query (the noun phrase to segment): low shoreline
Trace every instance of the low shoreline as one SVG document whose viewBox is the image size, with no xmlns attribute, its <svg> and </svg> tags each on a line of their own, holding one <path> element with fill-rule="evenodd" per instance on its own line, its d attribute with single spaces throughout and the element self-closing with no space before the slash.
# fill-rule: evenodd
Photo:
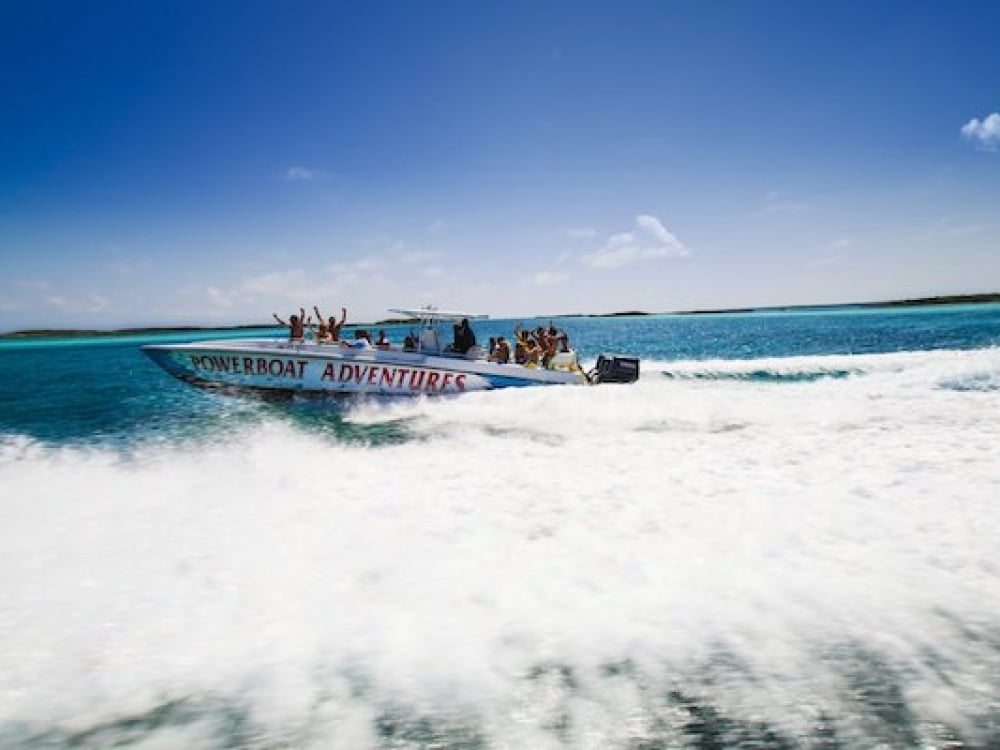
<svg viewBox="0 0 1000 750">
<path fill-rule="evenodd" d="M 870 302 L 838 303 L 809 305 L 773 306 L 742 308 L 714 309 L 679 311 L 673 314 L 701 315 L 764 312 L 826 310 L 848 308 L 887 309 L 903 307 L 918 307 L 967 304 L 989 304 L 1000 303 L 1000 293 L 987 293 L 985 294 L 953 295 Z"/>
<path fill-rule="evenodd" d="M 0 334 L 0 339 L 59 338 L 82 338 L 137 335 L 184 333 L 193 333 L 220 330 L 230 330 L 234 331 L 243 330 L 266 329 L 274 328 L 274 324 L 262 324 L 260 325 L 237 325 L 216 327 L 206 326 L 139 327 L 116 329 L 30 329 Z"/>
<path fill-rule="evenodd" d="M 568 318 L 602 318 L 643 316 L 664 314 L 675 315 L 701 315 L 820 310 L 827 310 L 843 308 L 866 308 L 887 309 L 907 307 L 1000 303 L 1000 292 L 981 294 L 935 296 L 929 297 L 872 302 L 712 309 L 698 309 L 665 313 L 654 313 L 636 310 L 598 314 L 586 314 L 582 313 L 544 316 L 537 317 Z M 0 334 L 0 340 L 48 338 L 80 338 L 221 331 L 235 331 L 276 328 L 272 323 L 223 326 L 190 326 L 140 327 L 116 329 L 29 329 Z M 349 323 L 349 327 L 373 327 L 381 325 L 405 324 L 413 321 L 394 318 L 370 322 Z"/>
</svg>

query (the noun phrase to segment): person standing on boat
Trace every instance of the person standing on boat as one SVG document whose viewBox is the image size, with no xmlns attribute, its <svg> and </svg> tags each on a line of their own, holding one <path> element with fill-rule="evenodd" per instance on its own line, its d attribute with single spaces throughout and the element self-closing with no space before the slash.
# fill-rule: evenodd
<svg viewBox="0 0 1000 750">
<path fill-rule="evenodd" d="M 315 339 L 317 343 L 329 343 L 333 341 L 327 324 L 321 316 L 318 316 L 318 323 L 315 335 Z"/>
<path fill-rule="evenodd" d="M 346 316 L 347 312 L 346 307 L 342 307 L 342 317 L 339 324 L 333 315 L 329 317 L 325 326 L 323 324 L 324 317 L 319 311 L 318 306 L 314 305 L 314 311 L 320 323 L 320 332 L 325 327 L 329 337 L 321 340 L 332 342 L 339 342 L 341 330 L 346 320 Z"/>
<path fill-rule="evenodd" d="M 274 319 L 281 325 L 289 329 L 289 341 L 302 343 L 305 338 L 305 326 L 311 322 L 311 318 L 306 320 L 304 308 L 300 308 L 300 313 L 297 315 L 293 314 L 289 316 L 289 320 L 287 323 L 274 313 L 273 314 Z"/>
<path fill-rule="evenodd" d="M 469 324 L 468 318 L 463 318 L 460 323 L 454 327 L 454 337 L 453 350 L 458 353 L 463 354 L 476 345 L 476 337 Z"/>
</svg>

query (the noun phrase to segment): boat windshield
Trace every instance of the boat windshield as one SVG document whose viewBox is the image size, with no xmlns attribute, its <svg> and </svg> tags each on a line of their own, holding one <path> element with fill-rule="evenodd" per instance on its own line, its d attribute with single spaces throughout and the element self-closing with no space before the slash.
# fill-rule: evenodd
<svg viewBox="0 0 1000 750">
<path fill-rule="evenodd" d="M 442 311 L 432 307 L 410 309 L 390 309 L 390 312 L 406 315 L 419 321 L 421 328 L 420 334 L 416 338 L 416 348 L 419 352 L 471 358 L 481 358 L 485 356 L 484 350 L 477 345 L 469 321 L 487 319 L 487 315 L 449 311 Z M 442 335 L 441 328 L 444 323 L 453 323 L 454 339 L 449 341 L 449 337 Z"/>
</svg>

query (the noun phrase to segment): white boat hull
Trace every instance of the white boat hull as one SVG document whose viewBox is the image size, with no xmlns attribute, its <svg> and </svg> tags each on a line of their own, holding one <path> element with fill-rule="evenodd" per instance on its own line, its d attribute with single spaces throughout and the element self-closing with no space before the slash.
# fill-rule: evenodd
<svg viewBox="0 0 1000 750">
<path fill-rule="evenodd" d="M 270 339 L 228 340 L 193 343 L 143 346 L 143 351 L 162 368 L 181 380 L 198 386 L 303 393 L 400 395 L 449 394 L 509 387 L 565 384 L 584 385 L 589 382 L 580 369 L 550 369 L 454 356 L 372 348 L 355 348 L 335 344 L 295 343 Z"/>
</svg>

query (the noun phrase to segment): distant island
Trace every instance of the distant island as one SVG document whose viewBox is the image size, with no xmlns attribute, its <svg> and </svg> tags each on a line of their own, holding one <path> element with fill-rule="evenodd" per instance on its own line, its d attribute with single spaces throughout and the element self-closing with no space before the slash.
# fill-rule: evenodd
<svg viewBox="0 0 1000 750">
<path fill-rule="evenodd" d="M 675 315 L 700 315 L 831 309 L 850 307 L 861 308 L 890 308 L 947 305 L 1000 303 L 1000 292 L 979 294 L 949 295 L 871 302 L 716 309 L 700 309 L 665 313 Z M 272 323 L 215 326 L 142 327 L 106 330 L 74 329 L 32 329 L 0 334 L 0 339 L 69 338 L 102 337 L 218 331 L 232 331 L 276 328 Z M 569 314 L 534 316 L 540 318 L 596 318 L 642 316 L 661 314 L 633 310 L 598 314 L 573 313 Z M 370 323 L 363 322 L 347 324 L 352 327 L 367 327 L 414 323 L 412 318 L 389 318 Z"/>
<path fill-rule="evenodd" d="M 953 304 L 971 304 L 994 303 L 1000 302 L 1000 293 L 946 296 L 940 296 L 873 303 L 868 303 L 863 306 L 876 307 L 917 306 Z"/>
<path fill-rule="evenodd" d="M 120 336 L 180 333 L 191 333 L 224 330 L 250 330 L 275 328 L 274 324 L 264 324 L 255 325 L 249 324 L 216 327 L 194 326 L 146 327 L 115 329 L 38 329 L 24 330 L 0 334 L 0 339 L 46 338 L 50 337 L 71 338 Z"/>
<path fill-rule="evenodd" d="M 744 308 L 714 309 L 679 311 L 672 314 L 686 314 L 699 315 L 744 313 L 778 311 L 817 310 L 844 308 L 888 308 L 944 305 L 1000 303 L 1000 293 L 986 293 L 984 294 L 952 295 L 870 302 L 783 306 L 775 306 Z"/>
</svg>

